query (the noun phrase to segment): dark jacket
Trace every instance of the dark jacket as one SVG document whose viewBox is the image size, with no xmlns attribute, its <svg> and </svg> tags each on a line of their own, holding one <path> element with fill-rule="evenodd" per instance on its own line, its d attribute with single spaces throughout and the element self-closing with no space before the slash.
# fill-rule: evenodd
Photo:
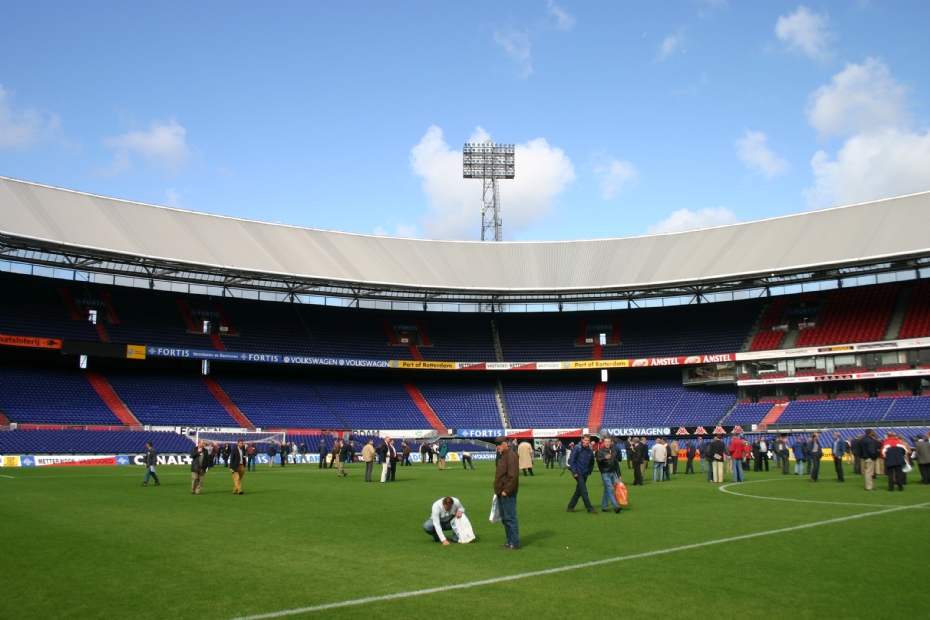
<svg viewBox="0 0 930 620">
<path fill-rule="evenodd" d="M 868 435 L 859 440 L 857 447 L 858 451 L 858 456 L 863 459 L 876 460 L 879 458 L 880 443 L 874 438 Z"/>
<path fill-rule="evenodd" d="M 640 441 L 635 446 L 632 451 L 633 456 L 632 461 L 637 464 L 642 463 L 648 460 L 648 450 L 644 442 Z"/>
<path fill-rule="evenodd" d="M 834 440 L 832 445 L 834 449 L 832 453 L 834 458 L 842 458 L 845 454 L 847 446 L 846 445 L 846 441 L 841 438 L 838 440 Z"/>
<path fill-rule="evenodd" d="M 588 476 L 592 473 L 594 465 L 594 456 L 593 451 L 589 448 L 585 448 L 582 444 L 578 444 L 573 449 L 568 461 L 568 465 L 573 475 L 577 475 Z"/>
<path fill-rule="evenodd" d="M 231 447 L 228 464 L 228 468 L 234 470 L 238 469 L 241 466 L 245 466 L 245 456 L 246 448 L 243 446 L 241 450 L 241 455 L 237 444 Z"/>
<path fill-rule="evenodd" d="M 328 447 L 326 443 L 321 441 L 318 449 L 318 453 L 321 457 L 325 457 L 328 453 Z"/>
<path fill-rule="evenodd" d="M 710 460 L 721 460 L 719 459 L 715 459 L 715 455 L 725 456 L 727 452 L 727 448 L 722 440 L 717 439 L 709 443 L 707 450 L 707 458 Z"/>
<path fill-rule="evenodd" d="M 690 460 L 694 458 L 696 453 L 696 449 L 693 443 L 689 443 L 687 446 L 686 454 L 688 459 Z"/>
<path fill-rule="evenodd" d="M 148 449 L 144 458 L 144 464 L 147 466 L 153 466 L 157 465 L 157 460 L 158 452 L 153 448 Z"/>
<path fill-rule="evenodd" d="M 197 473 L 201 470 L 207 469 L 205 468 L 204 463 L 207 458 L 207 454 L 205 449 L 201 449 L 195 446 L 190 454 L 191 460 L 191 473 Z"/>
<path fill-rule="evenodd" d="M 350 444 L 347 442 L 341 447 L 339 457 L 340 461 L 344 463 L 350 462 L 351 459 L 350 454 Z"/>
<path fill-rule="evenodd" d="M 615 473 L 619 475 L 619 463 L 621 459 L 621 454 L 619 449 L 615 446 L 611 444 L 610 448 L 603 447 L 599 448 L 595 455 L 598 467 L 600 473 Z"/>
<path fill-rule="evenodd" d="M 509 497 L 517 493 L 519 485 L 519 458 L 516 453 L 508 448 L 499 454 L 494 483 L 494 491 L 496 495 L 500 496 L 505 493 Z"/>
<path fill-rule="evenodd" d="M 815 440 L 809 440 L 806 445 L 807 445 L 807 452 L 810 458 L 814 459 L 818 459 L 822 458 L 822 442 L 819 437 L 816 441 L 816 451 L 815 448 Z"/>
</svg>

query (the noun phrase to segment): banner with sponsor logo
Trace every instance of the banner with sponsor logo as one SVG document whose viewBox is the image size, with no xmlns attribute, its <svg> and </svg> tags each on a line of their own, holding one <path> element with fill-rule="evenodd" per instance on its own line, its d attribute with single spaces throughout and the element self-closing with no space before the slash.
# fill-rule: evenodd
<svg viewBox="0 0 930 620">
<path fill-rule="evenodd" d="M 0 334 L 0 345 L 30 348 L 51 349 L 61 349 L 62 341 L 58 339 Z"/>
<path fill-rule="evenodd" d="M 417 369 L 440 370 L 456 370 L 458 365 L 454 362 L 419 360 L 391 360 L 389 363 L 390 367 L 402 369 Z"/>
<path fill-rule="evenodd" d="M 920 376 L 930 376 L 930 369 L 909 369 L 894 371 L 878 371 L 854 373 L 840 373 L 828 375 L 793 377 L 785 377 L 766 379 L 754 379 L 738 380 L 736 385 L 743 386 L 782 384 L 826 382 L 888 378 Z"/>
</svg>

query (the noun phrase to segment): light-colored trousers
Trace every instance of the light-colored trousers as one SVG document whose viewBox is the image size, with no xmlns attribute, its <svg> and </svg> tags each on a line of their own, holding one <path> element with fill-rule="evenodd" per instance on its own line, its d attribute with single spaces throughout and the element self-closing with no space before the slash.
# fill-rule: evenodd
<svg viewBox="0 0 930 620">
<path fill-rule="evenodd" d="M 381 482 L 387 482 L 389 473 L 390 466 L 388 461 L 386 460 L 382 465 Z"/>
<path fill-rule="evenodd" d="M 237 494 L 242 491 L 241 484 L 245 471 L 245 465 L 240 465 L 237 471 L 233 472 L 232 475 L 234 486 L 234 493 Z"/>
<path fill-rule="evenodd" d="M 192 480 L 191 485 L 191 492 L 196 494 L 200 494 L 202 487 L 203 481 L 205 474 L 205 470 L 200 470 L 197 472 L 191 472 L 191 476 Z"/>
<path fill-rule="evenodd" d="M 720 460 L 713 460 L 712 462 L 714 482 L 717 483 L 722 483 L 724 480 L 724 461 Z"/>
<path fill-rule="evenodd" d="M 871 459 L 862 459 L 862 472 L 865 479 L 865 490 L 873 490 L 873 476 L 875 473 L 875 467 L 876 461 Z"/>
</svg>

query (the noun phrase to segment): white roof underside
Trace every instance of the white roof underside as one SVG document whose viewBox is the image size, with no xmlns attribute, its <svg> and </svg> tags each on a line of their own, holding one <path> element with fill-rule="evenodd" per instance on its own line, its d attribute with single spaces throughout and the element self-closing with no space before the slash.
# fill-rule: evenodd
<svg viewBox="0 0 930 620">
<path fill-rule="evenodd" d="M 195 267 L 206 267 L 343 284 L 484 293 L 614 291 L 690 285 L 881 262 L 930 255 L 930 192 L 764 220 L 694 231 L 612 239 L 548 242 L 478 242 L 407 239 L 335 232 L 218 216 L 87 194 L 0 177 L 0 234 L 8 240 L 27 241 L 39 247 L 163 260 Z"/>
</svg>

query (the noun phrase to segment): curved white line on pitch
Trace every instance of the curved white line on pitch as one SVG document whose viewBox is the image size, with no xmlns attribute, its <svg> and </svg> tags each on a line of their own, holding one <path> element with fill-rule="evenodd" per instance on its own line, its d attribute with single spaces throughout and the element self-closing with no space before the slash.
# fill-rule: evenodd
<svg viewBox="0 0 930 620">
<path fill-rule="evenodd" d="M 492 578 L 437 587 L 355 599 L 274 612 L 239 617 L 232 620 L 263 620 L 313 612 L 418 596 L 494 584 L 592 567 L 624 561 L 644 558 L 749 539 L 806 529 L 916 508 L 929 507 L 930 502 L 911 506 L 887 507 L 881 510 L 788 527 L 662 549 L 570 565 Z"/>
<path fill-rule="evenodd" d="M 817 500 L 808 500 L 800 499 L 759 496 L 742 493 L 726 489 L 731 486 L 756 483 L 780 481 L 791 480 L 789 479 L 764 479 L 745 482 L 728 483 L 718 488 L 719 491 L 738 496 L 758 499 L 804 503 L 851 506 L 858 506 L 874 508 L 903 507 L 911 507 L 909 506 L 904 506 L 881 504 L 874 504 L 851 502 L 837 502 Z"/>
</svg>

